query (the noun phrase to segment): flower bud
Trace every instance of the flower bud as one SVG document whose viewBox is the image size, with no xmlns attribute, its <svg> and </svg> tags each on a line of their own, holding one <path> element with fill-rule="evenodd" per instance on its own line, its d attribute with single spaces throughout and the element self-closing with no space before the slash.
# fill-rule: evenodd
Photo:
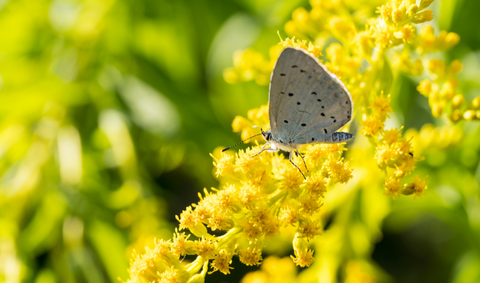
<svg viewBox="0 0 480 283">
<path fill-rule="evenodd" d="M 450 116 L 450 120 L 453 122 L 458 122 L 462 117 L 461 113 L 459 109 L 455 109 L 451 114 Z"/>
<path fill-rule="evenodd" d="M 459 94 L 458 94 L 454 96 L 452 100 L 453 107 L 458 108 L 463 104 L 465 100 L 463 95 Z"/>
<path fill-rule="evenodd" d="M 403 11 L 400 9 L 395 9 L 392 14 L 392 18 L 395 23 L 402 21 L 404 17 L 403 15 Z"/>
<path fill-rule="evenodd" d="M 421 94 L 428 97 L 428 96 L 432 90 L 432 86 L 431 82 L 428 79 L 424 79 L 426 80 L 421 81 L 417 89 Z"/>
<path fill-rule="evenodd" d="M 418 24 L 430 21 L 433 19 L 433 12 L 430 10 L 426 10 L 420 13 L 419 13 L 412 17 L 412 23 L 417 24 Z"/>
<path fill-rule="evenodd" d="M 443 106 L 437 103 L 435 104 L 433 104 L 432 108 L 432 112 L 433 116 L 437 118 L 441 116 L 443 110 Z"/>
<path fill-rule="evenodd" d="M 410 5 L 408 9 L 408 16 L 410 16 L 410 17 L 416 14 L 418 10 L 418 6 L 414 4 L 412 5 Z"/>
<path fill-rule="evenodd" d="M 480 97 L 475 97 L 477 98 L 474 98 L 471 104 L 472 104 L 472 108 L 475 110 L 479 109 L 480 107 Z"/>
<path fill-rule="evenodd" d="M 449 70 L 449 74 L 452 76 L 454 76 L 459 73 L 462 69 L 462 63 L 458 60 L 453 60 L 450 65 Z"/>
<path fill-rule="evenodd" d="M 419 9 L 422 10 L 430 6 L 431 4 L 434 0 L 421 0 L 419 4 Z"/>
<path fill-rule="evenodd" d="M 465 120 L 470 121 L 471 121 L 476 118 L 475 111 L 471 110 L 469 110 L 465 112 L 463 116 Z"/>
</svg>

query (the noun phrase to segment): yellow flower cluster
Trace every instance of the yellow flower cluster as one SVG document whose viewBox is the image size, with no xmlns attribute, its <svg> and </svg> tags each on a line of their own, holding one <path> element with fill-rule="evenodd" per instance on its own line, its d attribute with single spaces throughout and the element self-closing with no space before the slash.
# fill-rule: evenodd
<svg viewBox="0 0 480 283">
<path fill-rule="evenodd" d="M 421 154 L 429 149 L 445 149 L 456 145 L 460 142 L 463 137 L 462 132 L 457 126 L 453 125 L 445 125 L 441 127 L 436 127 L 431 124 L 426 124 L 418 131 L 415 129 L 409 129 L 405 134 L 406 137 L 415 141 L 413 146 L 414 150 L 417 154 Z"/>
<path fill-rule="evenodd" d="M 429 25 L 423 26 L 415 40 L 409 41 L 412 46 L 406 46 L 402 52 L 394 55 L 392 62 L 394 68 L 412 76 L 419 76 L 423 74 L 424 69 L 428 70 L 428 74 L 429 78 L 421 81 L 417 89 L 420 93 L 428 98 L 432 110 L 432 114 L 436 117 L 441 117 L 444 113 L 450 121 L 457 122 L 463 119 L 471 121 L 480 119 L 480 97 L 475 98 L 467 104 L 463 95 L 458 93 L 457 79 L 454 77 L 462 70 L 462 65 L 460 61 L 454 60 L 448 65 L 443 60 L 437 59 L 418 58 L 413 61 L 410 49 L 416 50 L 416 56 L 434 52 L 444 52 L 450 49 L 459 42 L 459 36 L 451 32 L 441 31 L 439 35 L 435 36 L 433 27 Z"/>
<path fill-rule="evenodd" d="M 402 179 L 413 171 L 416 162 L 423 159 L 419 157 L 415 157 L 411 142 L 402 137 L 401 131 L 403 127 L 399 129 L 384 129 L 388 114 L 393 112 L 390 106 L 390 95 L 385 96 L 383 94 L 375 96 L 367 112 L 360 123 L 363 127 L 360 133 L 368 137 L 371 143 L 375 145 L 375 159 L 379 168 L 385 171 L 386 175 L 384 187 L 386 195 L 392 195 L 393 198 L 402 194 L 407 195 L 415 193 L 415 196 L 421 196 L 427 188 L 423 179 L 423 183 L 419 182 L 418 176 L 416 176 L 413 183 L 402 185 Z M 415 185 L 415 190 L 408 189 Z"/>
<path fill-rule="evenodd" d="M 381 6 L 376 11 L 382 15 L 378 18 L 369 19 L 368 23 L 368 27 L 372 36 L 375 37 L 375 45 L 384 49 L 402 44 L 403 43 L 413 43 L 415 36 L 415 30 L 412 24 L 418 24 L 430 21 L 433 19 L 433 14 L 431 10 L 425 10 L 434 0 L 421 0 L 417 7 L 415 0 L 396 0 Z"/>
<path fill-rule="evenodd" d="M 428 79 L 421 81 L 417 89 L 420 93 L 428 98 L 432 110 L 432 114 L 436 117 L 441 117 L 444 113 L 448 119 L 453 122 L 457 122 L 461 120 L 465 120 L 469 121 L 476 120 L 480 120 L 480 97 L 476 97 L 471 102 L 466 102 L 464 95 L 458 92 L 458 81 L 453 76 L 461 70 L 461 63 L 456 60 L 452 61 L 449 67 L 447 68 L 443 61 L 433 59 L 429 63 L 429 70 L 437 79 L 432 81 Z"/>
<path fill-rule="evenodd" d="M 304 159 L 309 171 L 307 171 L 301 157 L 297 156 L 293 159 L 305 172 L 306 180 L 290 162 L 280 154 L 265 153 L 252 157 L 261 150 L 259 145 L 240 151 L 236 154 L 221 153 L 214 157 L 217 176 L 221 185 L 221 189 L 205 190 L 198 203 L 187 207 L 178 218 L 180 230 L 188 229 L 198 240 L 190 239 L 190 235 L 176 231 L 171 241 L 155 241 L 155 249 L 148 249 L 144 255 L 136 257 L 130 270 L 131 279 L 127 282 L 149 282 L 155 280 L 163 282 L 199 282 L 198 276 L 205 276 L 210 265 L 211 272 L 219 271 L 225 274 L 230 273 L 232 256 L 238 255 L 241 262 L 247 265 L 260 265 L 265 240 L 280 234 L 286 229 L 295 229 L 296 233 L 292 244 L 294 251 L 293 262 L 300 267 L 308 266 L 314 261 L 313 252 L 307 244 L 322 233 L 323 228 L 319 213 L 327 189 L 338 183 L 347 183 L 352 177 L 352 170 L 347 162 L 341 157 L 345 149 L 342 144 L 318 144 L 306 146 Z M 232 124 L 238 132 L 251 127 L 252 121 L 237 117 Z M 269 117 L 265 107 L 249 111 L 249 116 L 264 121 Z M 182 264 L 182 258 L 186 255 L 196 255 L 197 259 L 187 264 Z M 224 232 L 221 236 L 216 236 L 209 232 L 218 230 Z M 245 123 L 239 123 L 240 118 Z"/>
<path fill-rule="evenodd" d="M 444 52 L 449 50 L 453 47 L 459 43 L 460 37 L 455 33 L 451 32 L 441 31 L 439 35 L 435 37 L 435 32 L 434 28 L 430 25 L 426 25 L 421 28 L 417 41 L 416 46 L 416 51 L 421 54 L 425 53 L 438 52 Z"/>
<path fill-rule="evenodd" d="M 267 112 L 268 114 L 268 106 L 266 105 L 256 109 L 249 110 L 247 114 L 248 119 L 241 116 L 236 116 L 233 121 L 232 126 L 234 132 L 241 132 L 241 139 L 243 140 L 258 134 L 258 129 L 253 128 L 254 125 L 269 125 L 268 117 Z M 250 140 L 253 141 L 261 141 L 264 139 L 260 137 L 259 138 Z"/>
<path fill-rule="evenodd" d="M 243 81 L 248 81 L 255 80 L 256 83 L 260 85 L 268 85 L 270 81 L 270 75 L 273 69 L 273 67 L 282 49 L 278 44 L 269 49 L 269 59 L 266 59 L 263 54 L 252 49 L 251 48 L 243 51 L 236 51 L 234 55 L 234 67 L 225 69 L 223 73 L 224 80 L 229 83 L 237 83 Z"/>
</svg>

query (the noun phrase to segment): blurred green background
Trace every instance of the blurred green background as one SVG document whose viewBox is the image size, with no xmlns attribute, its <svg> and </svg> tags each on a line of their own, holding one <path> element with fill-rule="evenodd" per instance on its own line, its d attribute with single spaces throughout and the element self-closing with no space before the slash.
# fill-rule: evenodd
<svg viewBox="0 0 480 283">
<path fill-rule="evenodd" d="M 230 130 L 233 118 L 267 102 L 268 87 L 250 82 L 232 85 L 223 82 L 222 71 L 231 65 L 234 51 L 252 46 L 266 55 L 270 46 L 278 43 L 277 29 L 285 37 L 283 26 L 297 6 L 309 7 L 308 1 L 240 0 L 233 1 L 211 0 L 172 1 L 162 0 L 53 0 L 1 0 L 0 5 L 0 282 L 117 282 L 117 277 L 128 279 L 129 258 L 134 249 L 141 254 L 145 245 L 151 245 L 154 237 L 169 239 L 177 223 L 175 218 L 185 207 L 198 200 L 197 191 L 216 186 L 210 154 L 216 147 L 234 144 L 240 138 Z M 476 282 L 468 279 L 480 278 L 480 225 L 479 172 L 480 130 L 476 122 L 458 125 L 458 142 L 425 151 L 426 160 L 420 163 L 419 172 L 429 175 L 427 195 L 422 200 L 398 202 L 385 223 L 384 237 L 373 252 L 373 259 L 399 282 Z M 480 0 L 438 0 L 434 2 L 435 27 L 458 33 L 462 42 L 446 55 L 461 60 L 465 65 L 460 77 L 460 85 L 466 97 L 480 96 L 480 16 Z M 401 124 L 419 129 L 427 122 L 440 126 L 446 123 L 432 118 L 426 100 L 415 91 L 416 81 L 399 76 L 392 105 Z M 230 276 L 215 274 L 206 278 L 211 282 L 238 282 L 246 270 L 237 262 Z"/>
</svg>

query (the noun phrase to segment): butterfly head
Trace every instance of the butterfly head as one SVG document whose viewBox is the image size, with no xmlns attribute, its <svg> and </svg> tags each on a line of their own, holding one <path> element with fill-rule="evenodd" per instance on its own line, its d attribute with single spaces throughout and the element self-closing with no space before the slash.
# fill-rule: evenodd
<svg viewBox="0 0 480 283">
<path fill-rule="evenodd" d="M 261 129 L 262 135 L 264 139 L 268 142 L 272 140 L 272 137 L 271 130 L 269 130 L 265 132 Z"/>
</svg>

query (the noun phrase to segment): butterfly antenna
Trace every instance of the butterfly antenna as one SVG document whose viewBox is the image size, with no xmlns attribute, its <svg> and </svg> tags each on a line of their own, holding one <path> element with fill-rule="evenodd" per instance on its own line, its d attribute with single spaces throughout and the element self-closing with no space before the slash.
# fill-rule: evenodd
<svg viewBox="0 0 480 283">
<path fill-rule="evenodd" d="M 246 139 L 239 142 L 238 143 L 231 146 L 222 150 L 221 152 L 223 152 L 231 148 L 241 144 L 250 139 L 257 136 L 262 135 L 262 133 L 258 134 L 257 134 Z"/>
</svg>

